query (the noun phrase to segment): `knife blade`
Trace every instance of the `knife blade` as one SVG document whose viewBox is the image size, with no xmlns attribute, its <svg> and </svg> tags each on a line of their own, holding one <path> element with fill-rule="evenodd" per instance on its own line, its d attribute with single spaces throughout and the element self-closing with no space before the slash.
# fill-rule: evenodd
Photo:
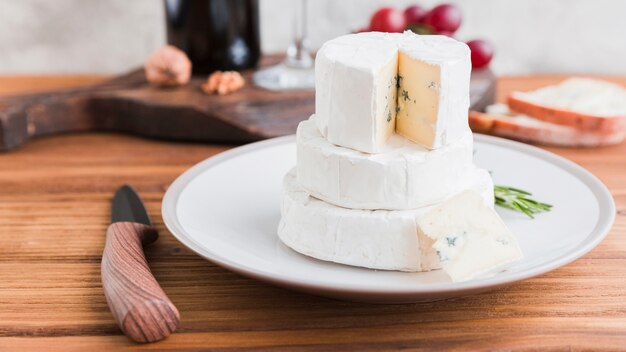
<svg viewBox="0 0 626 352">
<path fill-rule="evenodd" d="M 180 319 L 179 312 L 159 285 L 150 270 L 142 248 L 158 239 L 158 232 L 152 225 L 149 215 L 141 199 L 131 186 L 125 185 L 117 190 L 112 201 L 111 224 L 108 228 L 101 266 L 102 283 L 106 299 L 116 321 L 124 333 L 134 341 L 144 343 L 162 340 L 177 329 Z"/>
<path fill-rule="evenodd" d="M 152 224 L 151 220 L 142 200 L 133 188 L 128 185 L 124 185 L 117 190 L 115 194 L 112 202 L 111 223 L 120 222 L 135 222 L 151 226 Z"/>
</svg>

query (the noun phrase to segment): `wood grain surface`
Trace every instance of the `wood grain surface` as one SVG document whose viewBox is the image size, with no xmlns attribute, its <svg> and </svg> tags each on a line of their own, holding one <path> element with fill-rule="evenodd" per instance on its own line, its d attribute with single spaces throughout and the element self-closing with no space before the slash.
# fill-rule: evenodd
<svg viewBox="0 0 626 352">
<path fill-rule="evenodd" d="M 178 243 L 165 229 L 160 216 L 160 202 L 166 188 L 182 172 L 195 163 L 229 148 L 224 146 L 165 142 L 112 134 L 73 134 L 34 140 L 23 148 L 0 155 L 0 350 L 47 350 L 80 351 L 145 349 L 168 350 L 232 349 L 273 350 L 337 350 L 354 351 L 386 349 L 444 350 L 449 349 L 534 350 L 626 350 L 626 145 L 596 149 L 549 149 L 586 167 L 606 183 L 615 198 L 619 212 L 611 233 L 597 249 L 573 263 L 555 271 L 493 292 L 440 302 L 404 305 L 372 305 L 337 301 L 284 290 L 233 274 L 198 257 Z M 108 309 L 100 282 L 100 261 L 110 214 L 110 204 L 114 191 L 125 182 L 133 185 L 141 194 L 161 236 L 157 242 L 145 249 L 153 273 L 180 312 L 181 322 L 178 331 L 164 341 L 148 345 L 136 345 L 122 334 Z M 556 76 L 502 78 L 499 82 L 499 98 L 512 88 L 529 89 L 562 79 Z M 10 84 L 23 89 L 17 78 L 0 79 L 0 87 L 7 93 Z M 77 78 L 58 77 L 59 87 L 69 80 L 80 82 Z M 615 80 L 626 84 L 626 78 Z"/>
</svg>

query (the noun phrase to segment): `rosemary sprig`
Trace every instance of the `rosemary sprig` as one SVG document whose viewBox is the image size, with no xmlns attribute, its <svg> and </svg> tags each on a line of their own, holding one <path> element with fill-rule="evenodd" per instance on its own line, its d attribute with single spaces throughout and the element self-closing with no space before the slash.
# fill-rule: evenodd
<svg viewBox="0 0 626 352">
<path fill-rule="evenodd" d="M 540 202 L 533 199 L 529 198 L 532 194 L 526 191 L 512 187 L 498 185 L 494 186 L 495 204 L 499 206 L 521 212 L 534 219 L 534 214 L 542 212 L 551 211 L 552 205 Z"/>
</svg>

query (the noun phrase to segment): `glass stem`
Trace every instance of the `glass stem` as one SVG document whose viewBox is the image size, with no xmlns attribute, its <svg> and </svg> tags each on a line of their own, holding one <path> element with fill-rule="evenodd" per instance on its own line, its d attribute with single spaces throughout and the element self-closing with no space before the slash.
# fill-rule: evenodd
<svg viewBox="0 0 626 352">
<path fill-rule="evenodd" d="M 307 12 L 308 8 L 307 0 L 300 0 L 296 2 L 294 29 L 294 43 L 288 48 L 286 63 L 289 66 L 297 68 L 308 68 L 312 67 L 313 61 L 308 46 L 308 19 Z"/>
</svg>

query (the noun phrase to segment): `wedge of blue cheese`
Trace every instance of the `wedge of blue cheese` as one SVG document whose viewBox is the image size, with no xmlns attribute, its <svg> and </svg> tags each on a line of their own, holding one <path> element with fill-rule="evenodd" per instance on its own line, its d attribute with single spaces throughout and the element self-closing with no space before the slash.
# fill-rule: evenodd
<svg viewBox="0 0 626 352">
<path fill-rule="evenodd" d="M 396 123 L 396 132 L 412 141 L 429 149 L 436 149 L 454 142 L 462 137 L 468 129 L 469 89 L 471 68 L 470 51 L 467 45 L 446 36 L 432 35 L 420 36 L 408 31 L 402 35 L 399 47 L 397 108 Z"/>
<path fill-rule="evenodd" d="M 442 268 L 454 282 L 470 280 L 474 278 L 499 271 L 508 265 L 522 259 L 523 254 L 515 238 L 492 207 L 487 206 L 479 194 L 470 190 L 459 194 L 443 202 L 416 220 L 419 236 L 428 237 L 434 241 L 433 247 L 438 255 Z"/>
</svg>

